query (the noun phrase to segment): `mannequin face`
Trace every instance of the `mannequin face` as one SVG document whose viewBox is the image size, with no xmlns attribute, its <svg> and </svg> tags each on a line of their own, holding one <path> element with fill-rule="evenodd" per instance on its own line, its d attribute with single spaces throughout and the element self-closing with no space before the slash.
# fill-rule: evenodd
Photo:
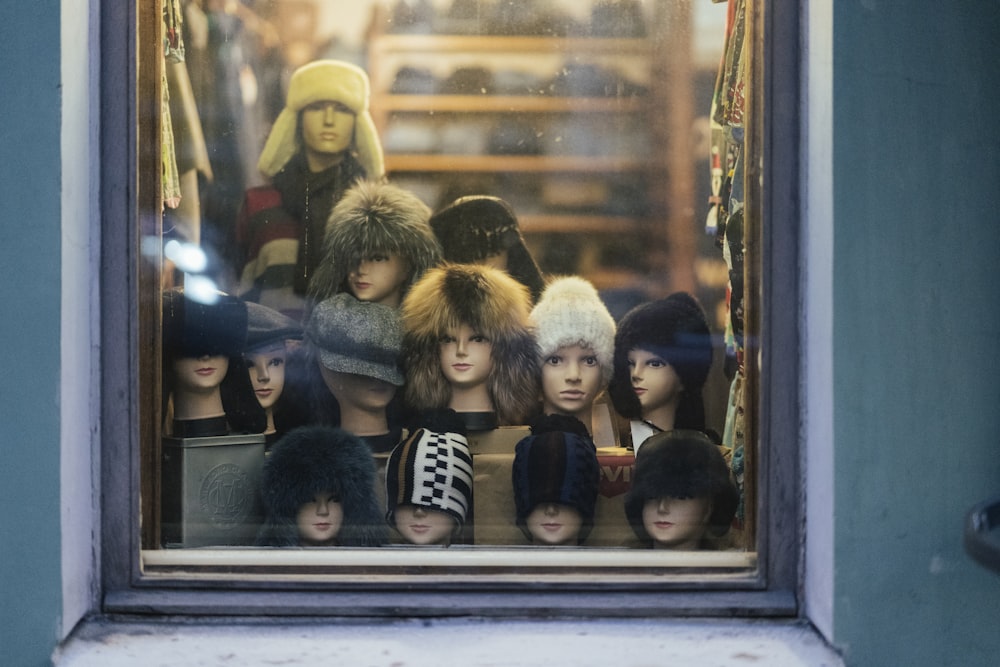
<svg viewBox="0 0 1000 667">
<path fill-rule="evenodd" d="M 701 539 L 704 534 L 712 509 L 711 499 L 707 496 L 680 498 L 666 496 L 645 501 L 642 512 L 643 524 L 648 534 L 653 538 L 654 548 L 681 550 L 697 550 Z"/>
<path fill-rule="evenodd" d="M 355 120 L 355 114 L 340 102 L 330 101 L 317 101 L 303 108 L 300 117 L 302 139 L 305 145 L 306 154 L 312 169 L 314 161 L 327 162 L 333 157 L 338 157 L 348 149 L 353 141 Z M 326 167 L 320 164 L 320 168 L 312 171 L 319 171 Z"/>
<path fill-rule="evenodd" d="M 592 349 L 576 345 L 559 347 L 555 353 L 546 358 L 542 367 L 543 410 L 545 414 L 558 414 L 574 416 L 585 415 L 589 422 L 589 413 L 596 398 L 602 389 L 601 384 L 601 368 Z"/>
<path fill-rule="evenodd" d="M 172 364 L 176 379 L 176 390 L 191 393 L 205 393 L 215 390 L 220 385 L 228 370 L 228 357 L 221 355 L 210 356 L 205 355 L 198 357 L 179 357 L 174 359 Z"/>
<path fill-rule="evenodd" d="M 394 253 L 375 253 L 361 262 L 357 267 L 348 274 L 348 282 L 351 293 L 359 300 L 378 303 L 396 308 L 400 306 L 403 285 L 409 277 L 410 271 L 405 259 Z"/>
<path fill-rule="evenodd" d="M 398 531 L 408 543 L 420 545 L 449 545 L 451 536 L 457 525 L 456 520 L 448 513 L 409 504 L 398 506 L 395 511 L 395 524 Z"/>
<path fill-rule="evenodd" d="M 484 384 L 488 379 L 493 367 L 491 355 L 492 346 L 490 340 L 464 323 L 457 331 L 452 331 L 440 338 L 440 362 L 442 372 L 449 383 L 455 387 L 468 388 Z"/>
<path fill-rule="evenodd" d="M 329 492 L 316 493 L 312 501 L 304 503 L 298 510 L 296 522 L 301 543 L 306 546 L 326 546 L 335 544 L 343 521 L 343 510 L 339 499 L 333 494 Z"/>
<path fill-rule="evenodd" d="M 639 400 L 644 416 L 672 404 L 676 406 L 683 388 L 676 372 L 662 357 L 641 348 L 635 348 L 628 353 L 628 364 L 633 388 Z"/>
<path fill-rule="evenodd" d="M 259 404 L 266 410 L 272 408 L 280 396 L 284 386 L 285 374 L 286 350 L 283 343 L 265 348 L 260 348 L 245 354 L 251 383 Z"/>
<path fill-rule="evenodd" d="M 576 509 L 565 505 L 554 503 L 543 503 L 536 506 L 527 517 L 526 524 L 535 544 L 556 545 L 576 544 L 582 524 L 582 517 Z"/>
<path fill-rule="evenodd" d="M 346 406 L 369 412 L 384 411 L 395 395 L 396 386 L 382 380 L 361 375 L 333 371 L 320 364 L 320 370 L 325 383 L 330 391 L 341 405 L 342 411 Z"/>
</svg>

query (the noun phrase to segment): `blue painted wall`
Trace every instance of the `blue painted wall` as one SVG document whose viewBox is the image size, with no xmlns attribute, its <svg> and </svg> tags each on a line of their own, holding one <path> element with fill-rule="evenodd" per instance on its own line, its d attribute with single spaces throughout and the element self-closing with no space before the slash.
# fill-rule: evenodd
<svg viewBox="0 0 1000 667">
<path fill-rule="evenodd" d="M 996 118 L 1000 87 L 1000 4 L 993 1 L 930 1 L 839 0 L 834 7 L 834 321 L 835 535 L 834 634 L 850 665 L 996 665 L 1000 659 L 1000 577 L 972 563 L 960 543 L 963 515 L 972 504 L 1000 491 L 1000 363 L 996 358 L 1000 328 L 1000 128 Z"/>
<path fill-rule="evenodd" d="M 3 240 L 0 251 L 4 280 L 0 282 L 0 301 L 5 309 L 0 322 L 0 344 L 5 358 L 0 386 L 0 446 L 3 462 L 0 466 L 0 583 L 0 643 L 5 664 L 29 667 L 46 664 L 58 636 L 61 613 L 59 451 L 60 293 L 60 3 L 55 0 L 33 0 L 29 2 L 4 3 L 0 9 L 0 41 L 4 52 L 0 78 L 0 193 Z"/>
</svg>

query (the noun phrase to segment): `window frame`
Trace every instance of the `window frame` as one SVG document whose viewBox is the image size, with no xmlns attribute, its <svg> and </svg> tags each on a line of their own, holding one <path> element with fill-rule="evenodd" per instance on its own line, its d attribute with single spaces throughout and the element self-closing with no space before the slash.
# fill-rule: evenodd
<svg viewBox="0 0 1000 667">
<path fill-rule="evenodd" d="M 136 90 L 158 88 L 149 68 L 136 63 L 155 61 L 156 42 L 137 33 L 145 11 L 155 18 L 159 3 L 101 3 L 100 103 L 101 115 L 101 374 L 100 477 L 102 610 L 106 612 L 168 615 L 402 617 L 485 616 L 491 617 L 795 616 L 799 614 L 804 505 L 800 469 L 800 354 L 778 354 L 774 351 L 799 350 L 799 100 L 800 6 L 791 0 L 748 0 L 748 36 L 765 33 L 769 39 L 756 51 L 755 72 L 762 84 L 748 99 L 750 109 L 768 108 L 747 131 L 747 151 L 761 159 L 747 161 L 747 179 L 761 179 L 760 201 L 754 201 L 748 188 L 747 210 L 767 221 L 767 234 L 759 226 L 745 235 L 748 253 L 757 253 L 758 294 L 747 294 L 747 306 L 760 328 L 747 330 L 748 354 L 759 355 L 758 401 L 751 408 L 757 432 L 748 434 L 748 442 L 769 443 L 753 451 L 759 489 L 749 506 L 756 515 L 758 567 L 747 573 L 690 578 L 649 576 L 626 581 L 520 577 L 483 577 L 482 581 L 402 580 L 394 577 L 360 576 L 354 582 L 340 579 L 299 581 L 143 572 L 140 556 L 141 498 L 154 491 L 141 474 L 140 451 L 155 431 L 139 414 L 157 414 L 158 367 L 140 371 L 141 349 L 153 349 L 160 318 L 155 286 L 141 267 L 143 235 L 158 232 L 159 217 L 147 214 L 156 208 L 139 200 L 140 193 L 158 192 L 159 170 L 140 168 L 147 164 L 158 165 L 159 128 L 155 122 L 137 125 L 138 117 L 158 118 L 159 99 L 141 99 Z"/>
</svg>

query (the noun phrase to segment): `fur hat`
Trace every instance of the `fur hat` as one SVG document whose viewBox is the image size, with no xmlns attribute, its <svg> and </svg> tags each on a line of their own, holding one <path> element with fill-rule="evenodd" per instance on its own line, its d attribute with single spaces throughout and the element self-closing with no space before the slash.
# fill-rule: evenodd
<svg viewBox="0 0 1000 667">
<path fill-rule="evenodd" d="M 516 522 L 527 538 L 531 539 L 526 523 L 527 517 L 540 503 L 555 503 L 571 507 L 580 513 L 582 520 L 579 542 L 583 543 L 593 526 L 600 474 L 596 448 L 583 423 L 573 417 L 558 415 L 549 415 L 538 419 L 532 424 L 531 435 L 517 442 L 512 469 L 512 481 L 516 512 Z"/>
<path fill-rule="evenodd" d="M 441 262 L 441 248 L 427 221 L 431 210 L 413 193 L 388 183 L 372 181 L 359 181 L 347 191 L 334 208 L 327 222 L 322 257 L 310 283 L 313 299 L 318 301 L 341 291 L 348 291 L 344 284 L 349 274 L 365 259 L 378 252 L 393 253 L 405 260 L 411 274 L 404 287 L 404 291 L 429 268 Z"/>
<path fill-rule="evenodd" d="M 369 111 L 370 84 L 367 74 L 360 68 L 350 63 L 333 60 L 318 60 L 304 65 L 296 70 L 290 79 L 285 107 L 275 121 L 258 161 L 258 168 L 267 177 L 274 176 L 299 149 L 297 135 L 300 110 L 317 101 L 334 101 L 342 103 L 355 114 L 353 148 L 356 152 L 360 163 L 369 178 L 378 179 L 384 175 L 384 161 L 377 133 Z"/>
<path fill-rule="evenodd" d="M 492 371 L 489 380 L 489 392 L 500 423 L 510 425 L 523 424 L 537 408 L 538 386 L 540 373 L 534 339 L 529 320 L 529 298 L 527 289 L 504 272 L 487 266 L 447 264 L 428 271 L 411 289 L 402 305 L 403 335 L 403 362 L 407 379 L 405 398 L 411 409 L 420 410 L 449 407 L 451 388 L 440 368 L 440 338 L 466 324 L 491 340 Z"/>
<path fill-rule="evenodd" d="M 180 287 L 164 291 L 162 295 L 162 344 L 164 357 L 199 357 L 204 355 L 233 357 L 241 354 L 246 344 L 248 318 L 246 302 L 232 296 L 219 293 L 214 303 L 204 303 L 193 300 Z"/>
<path fill-rule="evenodd" d="M 459 198 L 431 216 L 430 225 L 441 244 L 445 260 L 454 263 L 477 263 L 507 250 L 507 272 L 530 290 L 532 302 L 538 299 L 544 287 L 544 283 L 540 270 L 525 246 L 516 216 L 510 206 L 503 200 L 493 196 L 474 195 Z"/>
<path fill-rule="evenodd" d="M 299 323 L 283 314 L 266 306 L 254 302 L 246 301 L 248 316 L 247 334 L 245 350 L 249 351 L 289 340 L 301 340 L 303 336 L 303 328 Z"/>
<path fill-rule="evenodd" d="M 396 506 L 407 504 L 447 513 L 456 520 L 456 529 L 463 527 L 471 505 L 473 481 L 472 456 L 468 445 L 463 422 L 454 411 L 448 410 L 435 415 L 393 449 L 386 466 L 386 490 L 387 506 L 386 521 L 394 526 Z"/>
<path fill-rule="evenodd" d="M 556 279 L 549 283 L 531 313 L 531 317 L 536 328 L 536 335 L 541 363 L 561 347 L 577 345 L 593 350 L 600 365 L 602 387 L 607 386 L 612 374 L 614 351 L 615 322 L 592 284 L 581 277 L 569 276 Z"/>
<path fill-rule="evenodd" d="M 638 347 L 661 356 L 676 372 L 683 386 L 674 424 L 674 428 L 690 428 L 700 430 L 705 428 L 704 406 L 701 392 L 711 367 L 713 350 L 710 331 L 704 311 L 696 299 L 688 293 L 677 292 L 663 299 L 639 305 L 628 312 L 619 323 L 615 338 L 614 371 L 607 391 L 615 408 L 622 416 L 632 419 L 641 418 L 641 405 L 633 390 L 628 363 L 628 352 Z"/>
<path fill-rule="evenodd" d="M 375 491 L 375 463 L 368 446 L 359 438 L 341 429 L 324 426 L 307 426 L 290 431 L 276 443 L 264 464 L 262 483 L 262 498 L 267 518 L 258 535 L 257 544 L 271 546 L 297 546 L 299 542 L 296 520 L 300 506 L 313 500 L 316 493 L 331 492 L 339 499 L 343 514 L 342 524 L 336 540 L 339 546 L 377 546 L 386 543 L 386 531 Z"/>
<path fill-rule="evenodd" d="M 399 367 L 402 339 L 402 333 L 398 311 L 383 304 L 359 301 L 349 293 L 341 292 L 319 303 L 313 311 L 308 322 L 306 335 L 317 351 L 322 364 L 329 370 L 375 378 L 397 386 L 404 385 L 404 377 Z"/>
<path fill-rule="evenodd" d="M 644 541 L 650 541 L 649 536 L 643 525 L 642 513 L 645 501 L 665 496 L 680 497 L 710 496 L 712 500 L 712 512 L 708 521 L 709 534 L 720 537 L 727 532 L 734 517 L 739 497 L 738 491 L 730 476 L 730 470 L 719 448 L 703 433 L 691 430 L 673 430 L 655 434 L 646 440 L 636 457 L 632 485 L 625 498 L 625 512 L 629 522 L 637 536 Z"/>
</svg>

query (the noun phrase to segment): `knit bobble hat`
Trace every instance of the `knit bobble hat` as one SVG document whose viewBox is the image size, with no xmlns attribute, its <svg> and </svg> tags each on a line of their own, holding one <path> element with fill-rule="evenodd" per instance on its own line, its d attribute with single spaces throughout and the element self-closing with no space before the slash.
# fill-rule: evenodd
<svg viewBox="0 0 1000 667">
<path fill-rule="evenodd" d="M 349 273 L 357 268 L 362 261 L 378 253 L 393 253 L 406 261 L 410 274 L 405 284 L 406 288 L 427 270 L 441 262 L 441 248 L 428 223 L 431 210 L 416 195 L 392 184 L 368 180 L 358 182 L 349 189 L 333 209 L 327 222 L 323 246 L 323 256 L 310 282 L 313 300 L 319 301 L 341 291 L 348 291 L 345 284 Z"/>
<path fill-rule="evenodd" d="M 318 60 L 302 66 L 293 73 L 290 80 L 285 107 L 275 121 L 258 161 L 258 167 L 265 176 L 274 176 L 294 155 L 298 149 L 297 140 L 298 116 L 300 111 L 312 103 L 322 101 L 334 101 L 343 104 L 355 114 L 353 146 L 359 161 L 369 178 L 378 179 L 384 176 L 384 162 L 382 150 L 374 124 L 369 112 L 370 85 L 367 74 L 360 68 L 350 63 L 333 60 Z"/>
<path fill-rule="evenodd" d="M 454 263 L 478 263 L 502 252 L 507 251 L 507 272 L 530 290 L 532 301 L 538 299 L 544 287 L 541 272 L 526 247 L 513 209 L 503 199 L 482 195 L 474 195 L 459 198 L 431 216 L 429 223 L 440 242 L 445 260 Z"/>
<path fill-rule="evenodd" d="M 166 357 L 236 356 L 242 353 L 246 343 L 248 321 L 247 306 L 245 302 L 232 296 L 220 293 L 216 294 L 214 302 L 208 303 L 194 300 L 180 288 L 165 290 L 162 295 L 162 342 L 163 352 Z"/>
<path fill-rule="evenodd" d="M 544 364 L 546 358 L 556 353 L 559 348 L 576 345 L 593 350 L 600 366 L 602 387 L 607 385 L 612 375 L 614 350 L 615 322 L 591 283 L 580 277 L 570 276 L 556 279 L 549 283 L 531 314 L 536 331 L 540 362 Z"/>
<path fill-rule="evenodd" d="M 411 409 L 418 411 L 449 406 L 451 388 L 440 368 L 440 338 L 466 325 L 490 340 L 492 368 L 488 381 L 490 396 L 500 424 L 513 425 L 525 423 L 537 408 L 538 386 L 540 374 L 534 337 L 529 318 L 530 298 L 526 288 L 504 272 L 484 265 L 446 264 L 430 270 L 409 291 L 402 304 L 403 340 L 403 360 L 407 381 L 405 400 Z"/>
<path fill-rule="evenodd" d="M 730 476 L 730 470 L 719 448 L 703 433 L 691 430 L 673 430 L 655 434 L 644 442 L 636 457 L 632 485 L 625 498 L 625 512 L 631 526 L 638 537 L 646 542 L 651 539 L 644 527 L 642 515 L 645 502 L 667 496 L 678 498 L 711 497 L 712 511 L 708 521 L 708 532 L 719 537 L 727 532 L 734 517 L 740 494 Z"/>
<path fill-rule="evenodd" d="M 386 531 L 375 491 L 375 464 L 370 449 L 360 438 L 341 429 L 325 426 L 307 426 L 292 430 L 276 443 L 264 464 L 262 482 L 262 498 L 268 517 L 258 536 L 257 543 L 263 546 L 297 546 L 299 542 L 296 520 L 299 509 L 319 493 L 329 492 L 337 498 L 343 513 L 342 525 L 336 539 L 339 546 L 378 546 L 386 543 Z"/>
<path fill-rule="evenodd" d="M 628 357 L 630 351 L 637 348 L 651 352 L 663 358 L 678 375 L 683 388 L 674 423 L 674 428 L 690 428 L 701 430 L 705 428 L 704 406 L 701 392 L 711 367 L 713 351 L 710 331 L 704 311 L 696 299 L 688 293 L 677 292 L 663 299 L 639 305 L 628 312 L 619 323 L 614 344 L 614 370 L 608 389 L 609 395 L 616 410 L 625 418 L 636 419 L 641 418 L 641 405 L 632 388 Z"/>
<path fill-rule="evenodd" d="M 548 415 L 533 421 L 530 435 L 517 443 L 512 469 L 512 481 L 516 512 L 516 523 L 530 541 L 531 536 L 526 524 L 528 515 L 540 504 L 554 503 L 571 507 L 580 513 L 582 520 L 578 543 L 583 543 L 593 526 L 600 474 L 596 448 L 584 425 L 574 417 L 559 415 Z"/>
<path fill-rule="evenodd" d="M 390 453 L 386 469 L 387 522 L 391 525 L 395 525 L 395 510 L 400 505 L 410 505 L 443 512 L 453 517 L 456 522 L 456 530 L 463 526 L 471 505 L 473 478 L 472 457 L 467 441 L 463 422 L 454 411 L 436 411 L 422 422 L 426 425 L 417 429 Z"/>
<path fill-rule="evenodd" d="M 378 303 L 358 301 L 352 294 L 342 292 L 322 301 L 312 312 L 306 330 L 307 337 L 317 350 L 321 363 L 329 370 L 375 378 L 397 386 L 404 385 L 404 378 L 399 366 L 402 341 L 402 332 L 398 311 L 388 306 Z"/>
</svg>

